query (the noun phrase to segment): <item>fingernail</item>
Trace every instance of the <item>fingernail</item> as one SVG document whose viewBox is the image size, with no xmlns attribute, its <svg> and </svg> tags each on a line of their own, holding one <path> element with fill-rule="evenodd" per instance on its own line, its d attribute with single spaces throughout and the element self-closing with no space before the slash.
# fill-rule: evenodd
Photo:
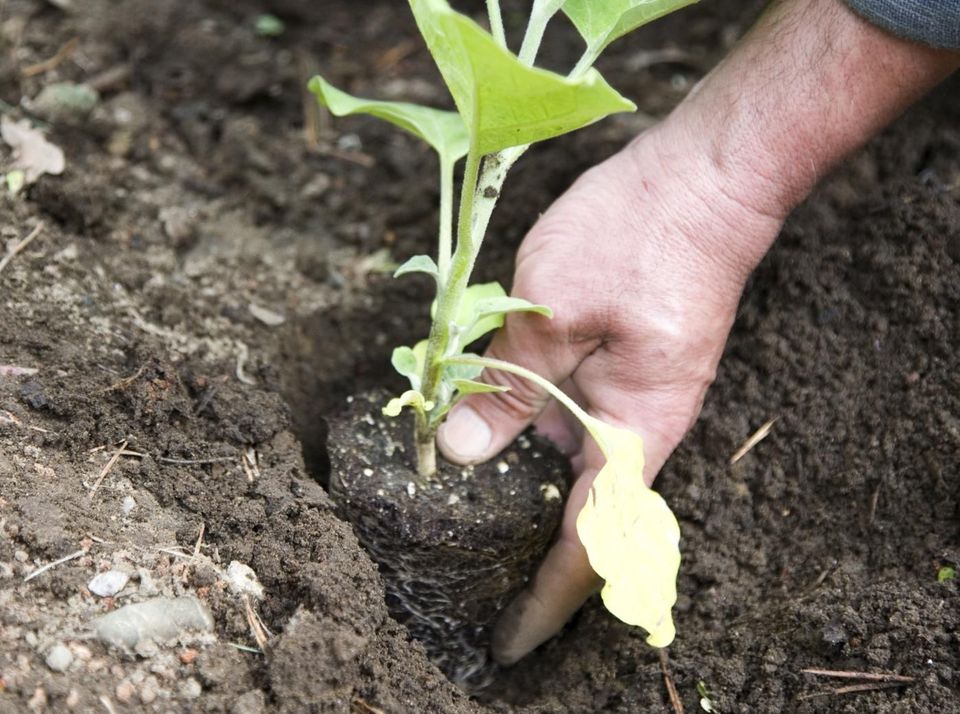
<svg viewBox="0 0 960 714">
<path fill-rule="evenodd" d="M 484 458 L 491 442 L 492 434 L 490 427 L 471 407 L 465 405 L 453 410 L 442 427 L 439 436 L 444 446 L 444 450 L 452 460 L 460 462 L 469 462 L 478 461 Z"/>
</svg>

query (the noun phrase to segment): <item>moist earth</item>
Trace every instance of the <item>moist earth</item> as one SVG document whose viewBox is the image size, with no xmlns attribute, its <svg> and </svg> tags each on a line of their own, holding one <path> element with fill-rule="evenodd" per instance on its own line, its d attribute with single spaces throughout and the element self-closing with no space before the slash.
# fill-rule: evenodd
<svg viewBox="0 0 960 714">
<path fill-rule="evenodd" d="M 632 712 L 670 708 L 658 654 L 592 599 L 561 634 L 473 699 L 447 680 L 388 610 L 381 576 L 329 499 L 325 418 L 343 409 L 346 397 L 370 388 L 403 389 L 388 367 L 391 348 L 426 334 L 427 282 L 388 278 L 396 261 L 430 249 L 435 223 L 435 164 L 427 149 L 388 128 L 362 118 L 331 123 L 302 100 L 302 84 L 317 68 L 346 90 L 442 105 L 448 102 L 403 3 L 286 0 L 268 5 L 286 24 L 276 38 L 256 34 L 260 3 L 170 0 L 74 3 L 9 0 L 0 6 L 0 113 L 13 118 L 30 117 L 42 89 L 58 81 L 90 82 L 100 93 L 91 112 L 31 117 L 67 157 L 63 176 L 44 176 L 16 196 L 0 191 L 0 234 L 6 247 L 43 223 L 36 238 L 0 271 L 0 711 L 31 711 Z M 716 711 L 919 712 L 956 710 L 960 660 L 957 580 L 937 577 L 960 564 L 957 463 L 960 455 L 960 85 L 954 79 L 932 95 L 835 172 L 793 215 L 749 285 L 703 416 L 657 479 L 683 530 L 676 641 L 669 649 L 669 669 L 687 711 L 697 711 L 705 687 Z M 572 180 L 670 109 L 743 33 L 759 3 L 700 3 L 617 44 L 600 65 L 609 80 L 642 108 L 531 151 L 508 183 L 477 278 L 509 283 L 513 253 L 526 228 Z M 214 625 L 133 654 L 110 649 L 92 637 L 92 620 L 124 605 L 163 596 L 194 596 L 212 612 Z M 802 672 L 810 668 L 897 673 L 914 679 L 901 687 L 837 694 L 840 683 Z M 545 45 L 549 66 L 569 66 L 579 45 L 568 28 Z M 238 594 L 224 575 L 234 560 L 253 569 L 265 595 Z M 104 598 L 87 588 L 94 575 L 112 570 L 131 576 L 122 590 Z M 760 425 L 776 417 L 771 434 L 732 467 L 729 457 Z M 0 166 L 7 168 L 11 153 L 0 144 Z"/>
</svg>

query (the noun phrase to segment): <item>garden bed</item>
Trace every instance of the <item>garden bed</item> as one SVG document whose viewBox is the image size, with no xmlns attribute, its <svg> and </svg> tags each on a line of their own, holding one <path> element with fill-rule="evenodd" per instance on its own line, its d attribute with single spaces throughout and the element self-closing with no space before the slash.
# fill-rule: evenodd
<svg viewBox="0 0 960 714">
<path fill-rule="evenodd" d="M 277 38 L 257 35 L 258 3 L 168 0 L 73 3 L 67 12 L 39 0 L 10 0 L 0 8 L 0 99 L 13 106 L 55 81 L 97 79 L 102 98 L 87 118 L 52 125 L 46 135 L 67 154 L 64 175 L 44 177 L 18 197 L 0 196 L 0 233 L 5 243 L 44 223 L 33 242 L 0 272 L 0 365 L 24 369 L 0 376 L 0 709 L 117 710 L 431 712 L 662 711 L 669 706 L 657 653 L 592 600 L 559 637 L 471 698 L 449 682 L 389 614 L 380 576 L 325 492 L 329 472 L 324 421 L 361 390 L 402 386 L 389 367 L 390 348 L 426 331 L 427 282 L 390 279 L 387 266 L 432 245 L 434 158 L 413 140 L 365 119 L 318 125 L 307 142 L 301 86 L 316 68 L 346 90 L 441 104 L 446 100 L 403 2 L 273 2 L 287 27 Z M 947 711 L 955 708 L 960 679 L 958 582 L 937 582 L 940 568 L 960 565 L 960 380 L 960 85 L 955 81 L 926 100 L 836 172 L 795 214 L 751 282 L 702 418 L 656 482 L 683 530 L 676 641 L 669 650 L 670 670 L 688 710 L 697 711 L 702 681 L 719 711 Z M 576 177 L 674 105 L 750 23 L 739 2 L 699 4 L 621 43 L 601 65 L 612 84 L 642 108 L 530 152 L 504 189 L 526 200 L 503 203 L 478 278 L 509 281 L 515 246 L 539 213 Z M 113 608 L 157 596 L 195 596 L 213 613 L 213 630 L 148 652 L 120 654 L 92 638 L 91 620 Z M 894 672 L 916 678 L 911 685 L 871 692 L 810 697 L 836 685 L 803 673 L 803 668 Z M 252 567 L 266 593 L 262 600 L 233 593 L 222 575 L 233 560 Z M 97 597 L 86 588 L 93 575 L 112 568 L 133 576 L 115 597 Z M 733 467 L 729 457 L 756 428 L 776 417 L 771 434 Z M 548 64 L 568 64 L 577 40 L 563 34 L 544 51 Z M 58 67 L 25 78 L 21 71 L 66 47 Z M 45 660 L 59 642 L 72 654 L 63 672 Z M 265 655 L 250 621 L 275 634 Z M 37 568 L 71 555 L 77 556 L 23 582 Z"/>
</svg>

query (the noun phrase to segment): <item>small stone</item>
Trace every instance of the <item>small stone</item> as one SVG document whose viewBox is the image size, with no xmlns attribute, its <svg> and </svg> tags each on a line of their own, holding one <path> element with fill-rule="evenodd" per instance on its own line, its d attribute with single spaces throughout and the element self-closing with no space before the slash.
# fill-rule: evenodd
<svg viewBox="0 0 960 714">
<path fill-rule="evenodd" d="M 29 647 L 36 647 L 39 642 L 37 635 L 32 631 L 27 631 L 24 637 L 24 639 Z"/>
<path fill-rule="evenodd" d="M 52 121 L 76 121 L 84 118 L 89 114 L 99 101 L 99 93 L 88 85 L 69 82 L 57 82 L 45 86 L 33 100 L 28 102 L 30 111 L 40 117 Z"/>
<path fill-rule="evenodd" d="M 157 678 L 151 674 L 146 679 L 140 690 L 139 695 L 142 703 L 149 704 L 156 700 L 158 694 L 159 684 Z"/>
<path fill-rule="evenodd" d="M 153 578 L 151 572 L 143 567 L 138 570 L 138 576 L 140 583 L 139 590 L 139 594 L 144 597 L 153 597 L 159 594 L 160 590 Z"/>
<path fill-rule="evenodd" d="M 362 472 L 365 477 L 371 477 L 375 474 L 374 473 L 373 469 L 369 468 L 364 468 Z"/>
<path fill-rule="evenodd" d="M 138 504 L 134 498 L 130 496 L 126 496 L 123 500 L 121 505 L 121 509 L 124 516 L 129 516 L 135 508 L 136 509 Z"/>
<path fill-rule="evenodd" d="M 500 461 L 496 464 L 496 468 L 499 474 L 506 474 L 510 468 L 506 461 Z"/>
<path fill-rule="evenodd" d="M 68 647 L 59 641 L 49 650 L 46 656 L 45 661 L 48 667 L 55 672 L 63 672 L 69 667 L 73 660 L 74 656 Z"/>
<path fill-rule="evenodd" d="M 79 704 L 80 700 L 80 695 L 77 689 L 71 689 L 69 692 L 65 702 L 66 707 L 72 710 Z"/>
<path fill-rule="evenodd" d="M 230 714 L 263 714 L 266 710 L 266 699 L 264 693 L 260 690 L 253 689 L 238 697 L 229 710 Z"/>
<path fill-rule="evenodd" d="M 179 656 L 181 663 L 185 665 L 189 665 L 193 663 L 196 659 L 199 653 L 196 649 L 188 648 L 181 652 Z"/>
<path fill-rule="evenodd" d="M 455 494 L 449 494 L 447 501 L 447 505 L 456 505 L 460 501 L 460 497 Z"/>
<path fill-rule="evenodd" d="M 251 302 L 248 306 L 248 308 L 252 316 L 265 325 L 273 327 L 282 325 L 286 320 L 285 316 L 279 313 Z"/>
<path fill-rule="evenodd" d="M 410 498 L 414 498 L 416 494 L 416 485 L 412 482 L 408 482 L 406 489 L 407 493 Z"/>
<path fill-rule="evenodd" d="M 123 704 L 127 704 L 131 702 L 136 692 L 134 685 L 126 680 L 117 685 L 115 692 L 116 699 Z"/>
<path fill-rule="evenodd" d="M 196 699 L 202 694 L 202 687 L 198 680 L 192 677 L 182 682 L 178 688 L 181 696 L 186 699 Z"/>
<path fill-rule="evenodd" d="M 28 554 L 22 550 L 15 550 L 14 555 L 15 560 L 21 563 L 25 563 L 29 558 Z"/>
<path fill-rule="evenodd" d="M 89 582 L 87 586 L 90 592 L 101 597 L 112 597 L 122 590 L 129 580 L 129 575 L 121 571 L 115 570 L 111 570 L 106 572 L 98 574 Z"/>
<path fill-rule="evenodd" d="M 256 573 L 247 565 L 233 560 L 229 565 L 226 572 L 227 580 L 232 591 L 236 594 L 247 594 L 256 599 L 262 599 L 264 595 L 264 591 L 262 586 L 259 582 Z"/>
<path fill-rule="evenodd" d="M 42 711 L 46 708 L 47 702 L 47 698 L 46 691 L 41 687 L 37 687 L 27 705 L 30 710 L 36 712 Z"/>
<path fill-rule="evenodd" d="M 182 597 L 173 599 L 160 597 L 145 602 L 125 606 L 94 620 L 93 624 L 97 637 L 106 644 L 136 648 L 141 644 L 154 640 L 164 641 L 178 636 L 186 630 L 211 630 L 213 626 L 212 616 L 202 604 L 194 598 Z M 138 654 L 142 654 L 138 648 Z"/>
</svg>

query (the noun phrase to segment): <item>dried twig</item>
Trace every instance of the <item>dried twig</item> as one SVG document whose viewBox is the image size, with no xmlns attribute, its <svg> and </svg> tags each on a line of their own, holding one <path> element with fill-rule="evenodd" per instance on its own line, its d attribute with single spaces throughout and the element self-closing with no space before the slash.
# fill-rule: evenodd
<svg viewBox="0 0 960 714">
<path fill-rule="evenodd" d="M 37 569 L 30 573 L 24 578 L 24 582 L 28 582 L 54 567 L 83 556 L 87 553 L 87 549 L 81 549 Z"/>
<path fill-rule="evenodd" d="M 809 668 L 800 671 L 806 674 L 845 679 L 854 679 L 879 682 L 914 683 L 916 677 L 883 672 L 877 673 L 853 671 L 841 670 L 832 670 Z"/>
<path fill-rule="evenodd" d="M 30 77 L 53 70 L 74 53 L 79 44 L 79 38 L 75 37 L 66 42 L 57 50 L 55 54 L 47 59 L 25 67 L 21 71 L 22 76 L 26 77 Z"/>
<path fill-rule="evenodd" d="M 253 483 L 260 477 L 260 473 L 258 465 L 258 455 L 255 449 L 251 447 L 247 451 L 242 453 L 241 458 L 242 467 L 247 477 L 249 483 Z"/>
<path fill-rule="evenodd" d="M 236 461 L 237 456 L 227 456 L 225 457 L 216 457 L 200 459 L 181 459 L 165 457 L 156 457 L 158 462 L 175 465 L 199 465 L 219 463 L 232 461 Z"/>
<path fill-rule="evenodd" d="M 205 523 L 201 523 L 199 530 L 198 536 L 193 552 L 193 559 L 195 560 L 199 558 L 205 529 Z"/>
<path fill-rule="evenodd" d="M 126 389 L 138 379 L 143 373 L 145 369 L 145 366 L 141 366 L 134 374 L 129 377 L 124 378 L 117 381 L 101 391 L 101 393 L 110 393 L 116 391 L 121 391 Z"/>
<path fill-rule="evenodd" d="M 0 410 L 0 424 L 11 424 L 18 427 L 47 434 L 52 433 L 51 431 L 43 428 L 25 424 L 13 414 L 6 410 Z"/>
<path fill-rule="evenodd" d="M 875 683 L 870 683 L 845 686 L 802 695 L 797 698 L 801 701 L 828 696 L 836 696 L 848 694 L 854 694 L 907 686 L 907 682 L 879 682 Z"/>
<path fill-rule="evenodd" d="M 92 499 L 103 480 L 123 454 L 128 443 L 126 438 L 122 443 L 120 447 L 116 450 L 107 463 L 103 468 L 97 478 L 92 487 L 88 498 L 92 500 Z"/>
<path fill-rule="evenodd" d="M 26 237 L 15 245 L 8 252 L 0 262 L 0 272 L 2 272 L 12 260 L 30 244 L 40 233 L 44 227 L 44 222 L 40 221 Z"/>
<path fill-rule="evenodd" d="M 34 376 L 39 370 L 36 368 L 21 367 L 16 365 L 0 365 L 0 377 Z"/>
<path fill-rule="evenodd" d="M 741 447 L 731 456 L 729 463 L 731 465 L 735 464 L 770 433 L 772 427 L 779 417 L 775 417 L 765 423 L 745 441 Z"/>
<path fill-rule="evenodd" d="M 660 666 L 664 682 L 674 714 L 684 714 L 684 708 L 670 671 L 667 650 L 663 648 L 659 650 L 659 656 Z"/>
<path fill-rule="evenodd" d="M 360 697 L 355 697 L 352 701 L 352 709 L 355 714 L 386 714 L 385 710 L 370 704 Z"/>
<path fill-rule="evenodd" d="M 254 638 L 263 653 L 268 653 L 269 649 L 269 632 L 256 612 L 250 602 L 248 594 L 244 593 L 242 597 L 247 621 Z"/>
</svg>

